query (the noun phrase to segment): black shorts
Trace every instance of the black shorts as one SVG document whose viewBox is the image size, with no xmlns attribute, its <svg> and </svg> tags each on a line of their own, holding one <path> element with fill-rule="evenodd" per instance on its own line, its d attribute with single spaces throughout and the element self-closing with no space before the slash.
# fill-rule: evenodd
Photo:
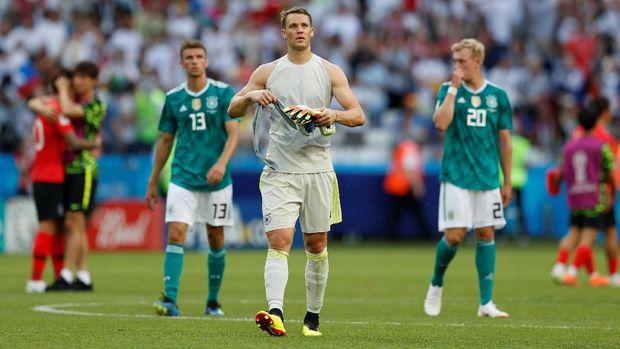
<svg viewBox="0 0 620 349">
<path fill-rule="evenodd" d="M 65 174 L 64 195 L 64 207 L 66 212 L 80 212 L 90 213 L 94 207 L 94 202 L 97 182 L 91 171 L 86 171 L 85 173 L 75 174 Z"/>
<path fill-rule="evenodd" d="M 612 207 L 609 211 L 605 213 L 604 218 L 605 216 L 605 229 L 616 226 L 616 222 L 614 208 Z"/>
<path fill-rule="evenodd" d="M 606 213 L 601 214 L 596 216 L 587 216 L 583 214 L 575 213 L 571 212 L 570 217 L 570 225 L 575 226 L 579 229 L 588 228 L 593 228 L 599 231 L 603 231 L 607 227 L 606 222 L 607 224 L 607 218 Z"/>
<path fill-rule="evenodd" d="M 38 220 L 41 221 L 62 218 L 64 214 L 63 205 L 63 184 L 61 183 L 33 182 L 33 196 L 37 212 Z"/>
</svg>

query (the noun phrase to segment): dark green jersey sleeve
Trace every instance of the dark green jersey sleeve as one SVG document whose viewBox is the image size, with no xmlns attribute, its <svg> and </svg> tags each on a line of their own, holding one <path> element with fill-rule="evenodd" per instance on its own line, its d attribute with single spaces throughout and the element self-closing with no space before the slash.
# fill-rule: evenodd
<svg viewBox="0 0 620 349">
<path fill-rule="evenodd" d="M 513 128 L 512 123 L 512 108 L 509 100 L 505 92 L 500 95 L 500 113 L 498 123 L 498 130 L 507 129 L 511 130 Z"/>
<path fill-rule="evenodd" d="M 175 133 L 177 129 L 177 125 L 171 108 L 170 101 L 168 97 L 166 97 L 164 105 L 162 110 L 161 117 L 159 123 L 159 131 L 169 133 Z"/>
<path fill-rule="evenodd" d="M 234 90 L 229 86 L 227 86 L 223 91 L 221 96 L 222 102 L 221 104 L 220 102 L 220 115 L 222 115 L 224 122 L 226 122 L 232 120 L 232 119 L 228 113 L 228 109 L 231 101 L 235 94 Z"/>
</svg>

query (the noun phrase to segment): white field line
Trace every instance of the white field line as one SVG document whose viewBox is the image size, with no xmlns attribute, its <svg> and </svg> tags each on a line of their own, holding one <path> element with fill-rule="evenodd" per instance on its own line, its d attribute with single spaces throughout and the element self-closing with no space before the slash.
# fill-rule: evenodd
<svg viewBox="0 0 620 349">
<path fill-rule="evenodd" d="M 570 330 L 595 330 L 614 331 L 618 328 L 607 326 L 585 326 L 563 325 L 554 325 L 516 324 L 504 323 L 511 320 L 500 319 L 496 320 L 490 320 L 483 323 L 445 323 L 423 322 L 407 322 L 353 321 L 325 320 L 321 323 L 343 325 L 374 326 L 389 326 L 398 327 L 402 326 L 423 327 L 485 327 L 500 328 L 523 329 L 547 329 Z M 109 304 L 95 303 L 66 303 L 62 304 L 39 305 L 32 308 L 33 311 L 54 314 L 93 317 L 132 318 L 146 318 L 150 319 L 161 318 L 161 316 L 148 314 L 133 314 L 94 312 L 75 310 L 70 310 L 65 308 L 92 307 L 104 306 Z M 171 318 L 177 320 L 223 321 L 240 322 L 254 322 L 253 318 L 220 317 L 218 318 L 203 316 L 181 316 Z M 287 323 L 301 323 L 301 320 L 286 320 Z"/>
</svg>

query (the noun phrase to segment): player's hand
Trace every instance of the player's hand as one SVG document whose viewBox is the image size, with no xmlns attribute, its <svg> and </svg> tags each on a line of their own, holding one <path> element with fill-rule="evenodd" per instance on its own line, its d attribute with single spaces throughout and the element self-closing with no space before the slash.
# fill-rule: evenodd
<svg viewBox="0 0 620 349">
<path fill-rule="evenodd" d="M 57 120 L 60 114 L 58 110 L 55 108 L 45 105 L 47 106 L 42 107 L 41 112 L 41 114 L 45 116 L 48 120 Z"/>
<path fill-rule="evenodd" d="M 156 183 L 149 181 L 146 192 L 146 201 L 147 205 L 151 210 L 155 210 L 156 207 L 159 199 Z"/>
<path fill-rule="evenodd" d="M 451 78 L 451 86 L 457 88 L 460 86 L 463 79 L 464 75 L 462 70 L 458 68 L 455 68 L 452 73 Z"/>
<path fill-rule="evenodd" d="M 61 76 L 55 80 L 55 85 L 58 90 L 68 90 L 70 86 L 70 80 L 65 76 Z"/>
<path fill-rule="evenodd" d="M 222 164 L 218 161 L 210 168 L 206 176 L 206 177 L 208 184 L 212 185 L 216 185 L 220 183 L 225 173 L 226 169 L 226 165 Z"/>
<path fill-rule="evenodd" d="M 275 95 L 268 90 L 264 89 L 262 90 L 257 90 L 249 92 L 248 92 L 247 96 L 251 101 L 259 104 L 263 106 L 267 106 L 268 104 L 275 103 L 277 99 Z"/>
<path fill-rule="evenodd" d="M 502 186 L 501 193 L 502 200 L 503 206 L 504 208 L 508 206 L 510 204 L 512 197 L 512 188 L 511 184 L 507 183 Z"/>
<path fill-rule="evenodd" d="M 314 115 L 314 111 L 310 108 L 304 105 L 289 105 L 281 110 L 295 123 L 302 126 L 308 124 L 312 119 Z"/>
<path fill-rule="evenodd" d="M 316 126 L 327 126 L 331 125 L 335 123 L 337 118 L 337 112 L 332 109 L 322 107 L 318 109 L 314 110 L 313 114 Z"/>
</svg>

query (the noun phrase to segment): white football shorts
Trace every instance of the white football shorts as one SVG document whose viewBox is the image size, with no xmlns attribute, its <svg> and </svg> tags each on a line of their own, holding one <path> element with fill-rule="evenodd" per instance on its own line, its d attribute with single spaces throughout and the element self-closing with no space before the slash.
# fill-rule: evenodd
<svg viewBox="0 0 620 349">
<path fill-rule="evenodd" d="M 334 171 L 316 173 L 298 174 L 275 172 L 268 170 L 264 170 L 260 178 L 260 189 L 262 197 L 263 222 L 266 232 L 284 228 L 294 228 L 299 217 L 302 232 L 309 233 L 328 232 L 332 225 L 342 221 L 337 179 Z"/>
<path fill-rule="evenodd" d="M 472 190 L 464 189 L 447 182 L 441 182 L 440 189 L 438 223 L 439 231 L 444 231 L 448 228 L 460 228 L 473 229 L 492 226 L 496 229 L 502 229 L 506 224 L 501 196 L 499 189 L 487 190 Z"/>
<path fill-rule="evenodd" d="M 217 191 L 211 192 L 194 192 L 174 184 L 170 182 L 167 196 L 165 222 L 180 222 L 185 223 L 191 226 L 195 223 L 207 223 L 212 226 L 233 226 L 232 212 L 233 208 L 232 201 L 232 184 Z"/>
</svg>

